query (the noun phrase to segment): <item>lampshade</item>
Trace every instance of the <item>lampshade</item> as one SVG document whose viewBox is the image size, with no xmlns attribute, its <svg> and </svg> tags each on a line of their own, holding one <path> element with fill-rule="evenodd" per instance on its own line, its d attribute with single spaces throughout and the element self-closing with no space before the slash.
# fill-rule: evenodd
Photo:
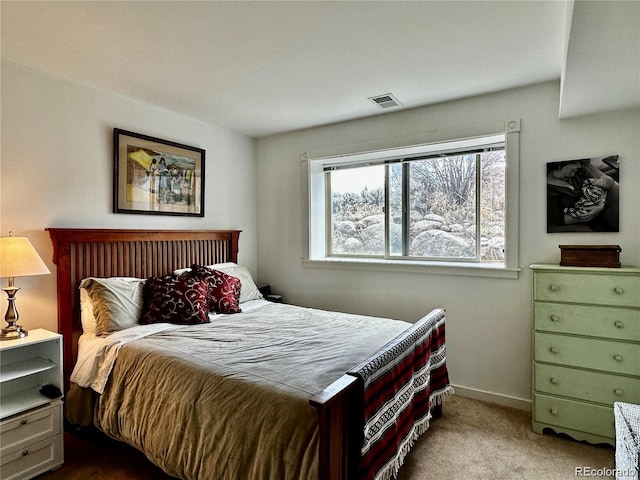
<svg viewBox="0 0 640 480">
<path fill-rule="evenodd" d="M 0 278 L 8 278 L 37 275 L 50 274 L 49 270 L 32 245 L 26 237 L 0 237 Z"/>
</svg>

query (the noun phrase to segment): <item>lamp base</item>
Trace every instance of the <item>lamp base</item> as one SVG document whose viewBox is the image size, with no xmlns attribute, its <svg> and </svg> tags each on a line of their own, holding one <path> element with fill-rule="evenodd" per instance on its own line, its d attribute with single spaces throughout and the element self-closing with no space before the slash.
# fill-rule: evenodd
<svg viewBox="0 0 640 480">
<path fill-rule="evenodd" d="M 7 293 L 8 299 L 8 307 L 5 316 L 5 321 L 7 322 L 7 326 L 3 328 L 0 334 L 0 340 L 13 340 L 26 337 L 28 334 L 27 330 L 17 324 L 19 317 L 18 312 L 15 306 L 15 295 L 20 288 L 15 286 L 13 283 L 13 278 L 9 278 L 9 286 L 1 288 Z"/>
<path fill-rule="evenodd" d="M 5 340 L 13 340 L 23 338 L 28 335 L 28 331 L 22 327 L 18 325 L 11 325 L 2 329 L 0 335 L 0 341 Z"/>
</svg>

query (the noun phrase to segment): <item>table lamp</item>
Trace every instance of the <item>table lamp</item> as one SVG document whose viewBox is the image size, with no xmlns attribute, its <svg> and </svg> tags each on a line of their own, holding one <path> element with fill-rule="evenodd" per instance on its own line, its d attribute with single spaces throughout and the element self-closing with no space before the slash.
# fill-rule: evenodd
<svg viewBox="0 0 640 480">
<path fill-rule="evenodd" d="M 14 286 L 14 277 L 50 274 L 49 270 L 32 245 L 26 237 L 11 237 L 11 231 L 8 237 L 0 237 L 0 278 L 8 278 L 8 286 L 2 288 L 8 295 L 8 308 L 4 318 L 8 325 L 0 332 L 0 340 L 11 340 L 25 337 L 29 333 L 17 323 L 19 316 L 15 304 L 15 294 L 21 288 Z"/>
</svg>

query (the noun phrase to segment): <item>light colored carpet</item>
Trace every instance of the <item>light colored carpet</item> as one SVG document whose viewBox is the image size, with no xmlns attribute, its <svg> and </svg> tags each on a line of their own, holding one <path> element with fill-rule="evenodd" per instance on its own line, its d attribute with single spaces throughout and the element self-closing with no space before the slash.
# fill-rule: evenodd
<svg viewBox="0 0 640 480">
<path fill-rule="evenodd" d="M 576 479 L 575 467 L 588 467 L 596 469 L 614 469 L 614 448 L 595 446 L 552 435 L 537 435 L 530 431 L 531 418 L 528 412 L 498 406 L 454 395 L 445 401 L 443 417 L 432 422 L 430 430 L 417 441 L 399 474 L 398 480 L 510 480 L 514 479 L 535 480 Z M 162 480 L 171 478 L 149 462 L 136 450 L 97 434 L 81 435 L 65 432 L 65 464 L 59 469 L 42 475 L 38 480 Z M 597 478 L 614 478 L 603 476 Z"/>
<path fill-rule="evenodd" d="M 614 466 L 615 451 L 612 447 L 600 445 L 596 446 L 572 440 L 567 437 L 552 434 L 538 435 L 531 431 L 531 412 L 498 406 L 454 395 L 445 401 L 443 417 L 432 422 L 429 431 L 417 441 L 399 474 L 398 480 L 435 480 L 447 479 L 482 480 L 487 479 L 502 480 L 520 479 L 531 480 L 576 479 L 576 467 L 612 470 Z M 608 476 L 598 476 L 598 478 L 615 478 Z"/>
</svg>

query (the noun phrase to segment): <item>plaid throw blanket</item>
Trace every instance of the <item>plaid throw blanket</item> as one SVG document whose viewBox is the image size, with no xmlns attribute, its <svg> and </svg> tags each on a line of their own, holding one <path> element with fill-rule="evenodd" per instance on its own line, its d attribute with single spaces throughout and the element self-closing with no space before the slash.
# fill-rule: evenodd
<svg viewBox="0 0 640 480">
<path fill-rule="evenodd" d="M 362 448 L 359 469 L 359 478 L 363 480 L 388 480 L 396 475 L 415 440 L 428 429 L 431 407 L 442 402 L 443 398 L 454 392 L 449 383 L 446 362 L 445 329 L 445 311 L 437 308 L 425 316 L 391 342 L 383 347 L 348 373 L 360 378 L 364 389 L 364 427 Z"/>
</svg>

